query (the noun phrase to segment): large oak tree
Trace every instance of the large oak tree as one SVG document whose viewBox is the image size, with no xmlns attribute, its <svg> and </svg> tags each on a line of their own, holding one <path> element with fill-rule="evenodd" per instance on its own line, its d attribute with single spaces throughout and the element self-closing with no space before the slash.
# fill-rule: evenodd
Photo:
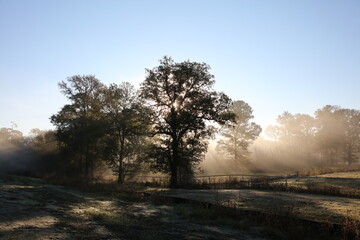
<svg viewBox="0 0 360 240">
<path fill-rule="evenodd" d="M 204 142 L 211 134 L 211 130 L 207 125 L 207 121 L 214 121 L 220 123 L 224 123 L 234 117 L 227 109 L 231 101 L 224 93 L 219 93 L 213 90 L 214 80 L 214 76 L 209 73 L 210 66 L 204 63 L 200 63 L 187 61 L 179 63 L 175 63 L 170 57 L 165 57 L 160 61 L 160 65 L 151 70 L 147 69 L 147 76 L 141 87 L 142 95 L 148 102 L 149 106 L 153 109 L 154 113 L 153 120 L 154 132 L 157 136 L 157 143 L 153 145 L 151 157 L 153 158 L 157 170 L 170 173 L 170 187 L 177 187 L 178 183 L 178 173 L 181 172 L 191 173 L 194 165 L 203 159 L 207 146 Z"/>
</svg>

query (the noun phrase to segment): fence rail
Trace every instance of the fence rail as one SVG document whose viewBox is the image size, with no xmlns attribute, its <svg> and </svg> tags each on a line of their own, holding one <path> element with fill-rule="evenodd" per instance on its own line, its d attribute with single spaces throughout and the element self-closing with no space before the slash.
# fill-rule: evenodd
<svg viewBox="0 0 360 240">
<path fill-rule="evenodd" d="M 222 184 L 234 182 L 251 182 L 253 183 L 257 181 L 273 181 L 281 179 L 287 179 L 296 176 L 276 176 L 272 175 L 240 174 L 230 174 L 226 175 L 200 175 L 196 176 L 190 175 L 183 175 L 179 177 L 179 182 L 183 184 L 189 185 L 210 184 Z M 138 176 L 133 179 L 133 181 L 152 184 L 161 185 L 167 185 L 171 179 L 167 176 Z"/>
<path fill-rule="evenodd" d="M 241 186 L 252 186 L 264 184 L 280 184 L 286 187 L 288 186 L 288 181 L 291 181 L 291 185 L 297 185 L 296 181 L 297 182 L 311 181 L 324 180 L 337 179 L 339 178 L 325 177 L 315 177 L 317 176 L 308 177 L 295 175 L 280 175 L 248 174 L 229 174 L 225 175 L 199 175 L 195 176 L 191 175 L 183 175 L 179 177 L 179 181 L 182 185 L 199 186 L 211 186 L 215 188 L 223 188 Z M 133 181 L 148 184 L 162 186 L 168 186 L 170 179 L 168 176 L 138 176 L 133 179 Z"/>
</svg>

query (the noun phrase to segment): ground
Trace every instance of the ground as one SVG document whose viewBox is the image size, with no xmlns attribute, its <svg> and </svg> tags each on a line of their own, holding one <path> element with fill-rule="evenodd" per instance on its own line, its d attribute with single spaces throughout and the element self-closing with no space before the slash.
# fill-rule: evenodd
<svg viewBox="0 0 360 240">
<path fill-rule="evenodd" d="M 286 192 L 258 190 L 213 190 L 215 189 L 201 190 L 170 189 L 159 191 L 157 193 L 166 196 L 204 202 L 235 208 L 241 210 L 248 210 L 276 215 L 280 215 L 295 216 L 302 219 L 311 221 L 341 224 L 345 218 L 356 219 L 360 220 L 360 199 L 331 196 L 324 196 L 316 194 L 305 194 Z"/>
<path fill-rule="evenodd" d="M 61 186 L 48 184 L 38 179 L 6 175 L 0 175 L 0 239 L 21 239 L 25 240 L 56 239 L 118 239 L 127 240 L 134 239 L 155 240 L 168 239 L 211 239 L 238 240 L 286 239 L 360 239 L 360 199 L 356 197 L 349 198 L 336 196 L 263 190 L 242 189 L 238 190 L 219 190 L 209 189 L 197 190 L 175 189 L 133 189 L 131 196 L 125 191 L 119 190 L 108 192 L 104 190 L 93 192 L 79 191 Z M 348 178 L 345 173 L 345 182 L 349 183 Z M 99 185 L 105 188 L 109 185 Z M 335 225 L 339 227 L 334 230 Z"/>
<path fill-rule="evenodd" d="M 46 184 L 40 180 L 2 175 L 0 179 L 0 239 L 102 239 L 222 239 L 267 239 L 262 232 L 267 232 L 258 227 L 249 227 L 242 230 L 191 220 L 185 216 L 190 207 L 167 204 L 154 204 L 147 202 L 131 202 L 108 196 L 71 190 L 60 186 Z"/>
</svg>

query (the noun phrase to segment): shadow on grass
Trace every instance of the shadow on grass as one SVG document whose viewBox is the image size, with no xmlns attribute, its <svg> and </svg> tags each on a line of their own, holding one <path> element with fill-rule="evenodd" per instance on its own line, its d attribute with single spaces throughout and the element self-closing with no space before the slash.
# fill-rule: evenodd
<svg viewBox="0 0 360 240">
<path fill-rule="evenodd" d="M 269 191 L 252 191 L 222 190 L 194 190 L 174 189 L 160 192 L 159 195 L 171 198 L 178 202 L 191 203 L 195 203 L 205 209 L 202 213 L 203 216 L 211 215 L 213 210 L 207 210 L 206 208 L 215 209 L 215 216 L 222 216 L 240 220 L 247 219 L 264 226 L 269 226 L 274 229 L 283 233 L 291 239 L 360 239 L 359 228 L 360 230 L 359 220 L 332 210 L 331 207 L 324 207 L 324 203 L 317 200 L 317 198 L 311 195 L 286 193 Z M 327 200 L 329 201 L 336 200 L 336 196 Z M 318 196 L 326 200 L 327 196 Z M 353 204 L 351 209 L 358 206 Z"/>
</svg>

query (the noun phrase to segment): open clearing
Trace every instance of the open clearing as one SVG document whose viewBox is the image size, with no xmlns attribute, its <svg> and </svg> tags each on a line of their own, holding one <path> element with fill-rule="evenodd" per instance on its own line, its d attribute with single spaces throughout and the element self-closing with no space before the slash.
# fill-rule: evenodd
<svg viewBox="0 0 360 240">
<path fill-rule="evenodd" d="M 260 219 L 260 223 L 244 215 L 234 220 L 223 215 L 221 208 L 209 209 L 197 205 L 181 204 L 174 204 L 166 199 L 179 199 L 214 204 L 246 211 L 264 213 L 270 215 L 269 221 L 290 217 L 319 222 L 323 224 L 333 223 L 341 224 L 345 218 L 352 220 L 359 219 L 360 215 L 359 211 L 360 199 L 273 191 L 257 190 L 196 190 L 174 189 L 149 189 L 144 191 L 155 197 L 152 201 L 142 201 L 141 197 L 133 199 L 121 197 L 122 191 L 114 196 L 76 191 L 60 186 L 50 185 L 37 179 L 4 175 L 0 175 L 0 239 L 108 239 L 157 239 L 222 239 L 227 240 L 240 239 L 304 239 L 297 234 L 302 231 L 294 232 L 293 236 L 273 228 Z"/>
<path fill-rule="evenodd" d="M 176 206 L 164 204 L 156 205 L 148 203 L 122 201 L 114 198 L 66 189 L 60 186 L 48 185 L 38 180 L 4 175 L 0 179 L 0 239 L 95 239 L 219 239 L 268 239 L 263 236 L 261 227 L 250 227 L 243 230 L 237 230 L 227 227 L 203 224 L 198 222 L 190 221 L 181 214 Z"/>
<path fill-rule="evenodd" d="M 301 219 L 324 223 L 332 223 L 339 224 L 343 223 L 344 219 L 353 220 L 360 220 L 360 198 L 356 197 L 352 198 L 333 196 L 329 193 L 327 195 L 299 193 L 282 191 L 256 190 L 244 189 L 210 189 L 196 190 L 174 189 L 165 189 L 161 190 L 156 190 L 157 194 L 164 196 L 195 201 L 202 202 L 234 208 L 241 210 L 246 210 L 271 214 L 291 216 Z M 348 194 L 354 196 L 359 196 L 360 190 L 360 171 L 353 171 L 349 172 L 343 172 L 319 175 L 318 177 L 302 178 L 293 177 L 286 180 L 286 186 L 294 189 L 323 190 L 321 189 L 331 190 L 336 193 Z M 272 181 L 269 185 L 280 184 L 284 185 L 284 179 Z"/>
<path fill-rule="evenodd" d="M 313 194 L 304 194 L 283 192 L 258 190 L 195 190 L 173 189 L 159 191 L 161 192 L 157 193 L 164 196 L 203 202 L 225 206 L 233 207 L 242 210 L 249 210 L 278 215 L 295 216 L 302 219 L 321 222 L 341 223 L 345 217 L 356 219 L 360 219 L 360 199 L 339 197 L 317 195 Z"/>
</svg>

